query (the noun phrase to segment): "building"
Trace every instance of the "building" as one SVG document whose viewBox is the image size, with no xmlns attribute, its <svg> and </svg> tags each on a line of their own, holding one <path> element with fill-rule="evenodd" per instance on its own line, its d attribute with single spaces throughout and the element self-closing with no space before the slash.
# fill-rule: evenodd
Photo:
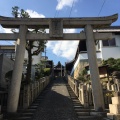
<svg viewBox="0 0 120 120">
<path fill-rule="evenodd" d="M 3 88 L 5 88 L 7 83 L 6 83 L 5 79 L 5 75 L 8 71 L 13 70 L 13 68 L 15 57 L 16 46 L 14 45 L 0 45 L 0 86 Z M 31 77 L 33 81 L 35 78 L 35 73 L 36 63 L 37 65 L 40 61 L 42 54 L 42 52 L 40 52 L 37 56 L 33 56 L 32 58 L 32 62 Z M 28 60 L 28 54 L 26 49 L 24 59 L 23 73 L 25 74 L 26 72 Z M 34 48 L 33 52 L 35 50 Z"/>
<path fill-rule="evenodd" d="M 8 58 L 5 54 L 1 54 L 0 57 L 0 88 L 5 89 L 7 88 L 7 81 L 5 79 L 5 74 L 9 71 L 13 70 L 14 62 L 14 61 Z"/>
<path fill-rule="evenodd" d="M 0 55 L 3 54 L 9 58 L 10 59 L 14 60 L 15 58 L 15 45 L 0 45 Z"/>
<path fill-rule="evenodd" d="M 94 32 L 103 32 L 101 33 L 109 32 L 107 33 L 112 32 L 113 36 L 113 39 L 111 40 L 100 40 L 96 41 L 96 54 L 98 62 L 98 65 L 101 65 L 103 59 L 104 60 L 105 60 L 112 57 L 116 59 L 119 58 L 120 58 L 120 26 L 110 26 L 112 27 L 102 29 L 94 30 Z M 88 58 L 86 45 L 86 41 L 80 41 L 78 45 L 78 46 L 75 57 L 71 62 L 67 63 L 66 64 L 66 68 L 67 72 L 75 78 L 77 78 L 80 71 L 87 65 L 88 65 Z"/>
<path fill-rule="evenodd" d="M 64 75 L 65 70 L 63 65 L 59 62 L 58 63 L 55 67 L 54 65 L 54 73 L 53 71 L 54 75 L 55 76 L 64 76 L 65 74 Z"/>
</svg>

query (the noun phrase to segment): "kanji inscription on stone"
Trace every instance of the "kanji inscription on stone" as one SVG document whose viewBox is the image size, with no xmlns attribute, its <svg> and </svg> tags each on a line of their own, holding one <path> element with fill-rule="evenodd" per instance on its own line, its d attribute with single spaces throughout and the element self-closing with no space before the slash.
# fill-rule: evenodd
<svg viewBox="0 0 120 120">
<path fill-rule="evenodd" d="M 50 37 L 63 37 L 63 20 L 61 19 L 51 19 L 50 22 L 50 27 L 49 25 L 50 29 Z"/>
</svg>

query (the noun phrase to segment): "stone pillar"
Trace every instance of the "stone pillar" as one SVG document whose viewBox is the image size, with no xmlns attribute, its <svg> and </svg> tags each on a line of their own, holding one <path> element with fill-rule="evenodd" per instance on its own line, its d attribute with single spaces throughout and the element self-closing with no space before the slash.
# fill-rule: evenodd
<svg viewBox="0 0 120 120">
<path fill-rule="evenodd" d="M 1 113 L 1 104 L 0 107 L 0 120 L 4 119 L 3 118 L 3 115 Z"/>
<path fill-rule="evenodd" d="M 29 107 L 30 103 L 30 85 L 24 85 L 23 96 L 23 108 L 26 109 Z"/>
<path fill-rule="evenodd" d="M 86 45 L 88 54 L 88 58 L 90 69 L 91 78 L 92 82 L 92 87 L 93 97 L 94 107 L 95 111 L 99 111 L 104 110 L 104 103 L 103 94 L 100 81 L 98 68 L 96 54 L 95 42 L 94 40 L 93 29 L 91 25 L 87 25 L 85 26 L 86 38 Z"/>
<path fill-rule="evenodd" d="M 116 83 L 117 91 L 119 91 L 120 93 L 120 88 L 119 79 L 116 79 Z"/>
<path fill-rule="evenodd" d="M 33 96 L 34 87 L 32 83 L 30 87 L 31 95 L 31 103 L 32 103 L 34 99 L 34 94 Z"/>
<path fill-rule="evenodd" d="M 23 67 L 24 57 L 25 49 L 26 41 L 26 37 L 27 27 L 25 25 L 21 25 L 20 27 L 18 40 L 17 41 L 17 45 L 16 54 L 14 66 L 12 77 L 12 78 L 9 91 L 8 97 L 7 112 L 11 112 L 12 113 L 17 112 L 18 103 L 19 99 L 20 88 L 21 84 L 22 73 Z"/>
<path fill-rule="evenodd" d="M 78 89 L 79 85 L 78 81 L 75 81 L 75 93 L 77 97 L 78 95 Z"/>
<path fill-rule="evenodd" d="M 112 97 L 112 104 L 109 104 L 109 109 L 110 113 L 107 113 L 107 117 L 111 119 L 112 120 L 120 120 L 120 96 L 118 95 L 119 96 Z"/>
<path fill-rule="evenodd" d="M 85 105 L 84 106 L 84 108 L 87 108 L 88 106 L 88 99 L 87 86 L 86 85 L 82 85 L 81 88 L 81 95 L 82 99 L 81 104 Z"/>
<path fill-rule="evenodd" d="M 111 90 L 111 86 L 109 81 L 107 84 L 107 90 Z"/>
</svg>

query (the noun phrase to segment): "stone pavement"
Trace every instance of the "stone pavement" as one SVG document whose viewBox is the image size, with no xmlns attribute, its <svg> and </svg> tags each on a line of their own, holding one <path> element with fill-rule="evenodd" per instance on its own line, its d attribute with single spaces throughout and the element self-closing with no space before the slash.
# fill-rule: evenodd
<svg viewBox="0 0 120 120">
<path fill-rule="evenodd" d="M 48 92 L 45 96 L 43 100 L 41 101 L 39 106 L 32 119 L 33 120 L 78 120 L 76 114 L 75 114 L 71 99 L 70 98 L 65 82 L 62 79 L 58 78 L 54 81 L 54 82 L 52 86 Z"/>
</svg>

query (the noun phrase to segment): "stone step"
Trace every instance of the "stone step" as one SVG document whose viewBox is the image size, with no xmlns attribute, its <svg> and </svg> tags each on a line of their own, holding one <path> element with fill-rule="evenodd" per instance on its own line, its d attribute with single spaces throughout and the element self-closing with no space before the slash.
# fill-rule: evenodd
<svg viewBox="0 0 120 120">
<path fill-rule="evenodd" d="M 26 112 L 35 112 L 36 110 L 37 109 L 30 108 L 25 111 Z"/>
<path fill-rule="evenodd" d="M 31 120 L 31 117 L 20 117 L 18 118 L 14 118 L 10 120 Z"/>
<path fill-rule="evenodd" d="M 76 108 L 74 109 L 76 113 L 77 112 L 89 112 L 91 110 L 87 109 L 86 109 L 82 107 L 80 108 Z"/>
<path fill-rule="evenodd" d="M 108 114 L 105 112 L 100 112 L 92 111 L 91 110 L 90 115 L 95 116 L 106 116 Z"/>
<path fill-rule="evenodd" d="M 79 100 L 74 101 L 76 100 L 72 100 L 72 103 L 77 103 L 81 104 Z"/>
<path fill-rule="evenodd" d="M 39 104 L 37 103 L 33 103 L 32 106 L 39 106 Z"/>
<path fill-rule="evenodd" d="M 73 99 L 78 99 L 78 97 L 74 95 L 70 95 L 70 98 Z"/>
<path fill-rule="evenodd" d="M 30 108 L 35 109 L 39 107 L 37 106 L 33 106 L 33 105 L 28 108 Z"/>
<path fill-rule="evenodd" d="M 109 118 L 103 118 L 103 120 L 112 120 Z"/>
<path fill-rule="evenodd" d="M 78 116 L 79 120 L 102 120 L 102 118 L 101 117 L 91 116 Z"/>
<path fill-rule="evenodd" d="M 22 112 L 22 116 L 27 116 L 28 117 L 33 116 L 34 113 L 29 112 L 25 113 L 27 112 L 23 113 Z"/>
<path fill-rule="evenodd" d="M 72 102 L 80 103 L 80 101 L 78 100 L 72 99 Z"/>
<path fill-rule="evenodd" d="M 73 106 L 81 106 L 81 104 L 73 103 Z"/>
<path fill-rule="evenodd" d="M 76 112 L 78 116 L 89 116 L 91 114 L 88 112 Z"/>
<path fill-rule="evenodd" d="M 74 107 L 75 110 L 75 108 L 79 108 L 79 109 L 84 107 L 80 105 L 76 105 L 72 107 Z"/>
</svg>

